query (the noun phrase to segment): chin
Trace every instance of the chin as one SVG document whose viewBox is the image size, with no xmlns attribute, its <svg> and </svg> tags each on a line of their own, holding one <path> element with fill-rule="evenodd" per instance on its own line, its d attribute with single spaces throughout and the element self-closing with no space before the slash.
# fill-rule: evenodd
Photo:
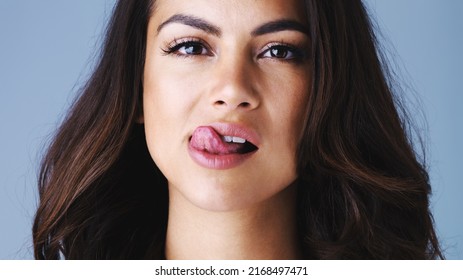
<svg viewBox="0 0 463 280">
<path fill-rule="evenodd" d="M 253 191 L 248 189 L 243 189 L 242 185 L 226 184 L 223 183 L 219 184 L 207 184 L 202 184 L 196 188 L 183 191 L 187 200 L 195 206 L 204 210 L 220 212 L 237 211 L 252 207 L 253 204 L 257 204 L 261 198 L 262 194 L 257 194 Z"/>
<path fill-rule="evenodd" d="M 214 180 L 208 179 L 209 180 L 199 181 L 193 184 L 191 183 L 183 190 L 179 189 L 185 199 L 196 207 L 207 211 L 224 212 L 238 211 L 256 207 L 264 202 L 276 197 L 286 189 L 294 180 L 293 178 L 280 184 L 268 184 L 260 182 L 245 181 L 246 183 L 235 180 L 227 180 L 223 178 Z"/>
</svg>

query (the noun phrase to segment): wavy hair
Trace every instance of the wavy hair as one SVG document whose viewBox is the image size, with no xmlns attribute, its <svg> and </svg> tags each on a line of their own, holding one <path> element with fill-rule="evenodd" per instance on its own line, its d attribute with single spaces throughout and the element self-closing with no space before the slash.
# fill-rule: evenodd
<svg viewBox="0 0 463 280">
<path fill-rule="evenodd" d="M 305 259 L 427 259 L 442 258 L 429 207 L 430 184 L 424 163 L 420 161 L 415 152 L 409 134 L 409 122 L 401 104 L 393 92 L 392 82 L 378 46 L 374 31 L 365 8 L 360 0 L 305 0 L 306 10 L 311 40 L 312 86 L 307 107 L 304 136 L 298 148 L 298 226 Z M 99 61 L 91 77 L 82 90 L 56 134 L 42 162 L 38 183 L 40 200 L 33 227 L 35 259 L 163 259 L 168 211 L 167 181 L 150 157 L 146 144 L 143 125 L 136 122 L 142 113 L 142 79 L 145 56 L 147 25 L 154 8 L 154 0 L 118 0 L 110 19 Z"/>
</svg>

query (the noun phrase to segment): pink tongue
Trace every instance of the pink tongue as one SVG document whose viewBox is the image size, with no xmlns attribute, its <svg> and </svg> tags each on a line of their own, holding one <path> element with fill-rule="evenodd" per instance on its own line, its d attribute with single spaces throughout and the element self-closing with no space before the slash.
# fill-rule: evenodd
<svg viewBox="0 0 463 280">
<path fill-rule="evenodd" d="M 197 128 L 194 132 L 190 141 L 190 145 L 195 149 L 205 151 L 212 154 L 216 154 L 220 155 L 225 154 L 238 153 L 239 148 L 244 144 L 234 143 L 227 143 L 223 141 L 221 136 L 211 127 L 206 126 L 202 126 Z"/>
</svg>

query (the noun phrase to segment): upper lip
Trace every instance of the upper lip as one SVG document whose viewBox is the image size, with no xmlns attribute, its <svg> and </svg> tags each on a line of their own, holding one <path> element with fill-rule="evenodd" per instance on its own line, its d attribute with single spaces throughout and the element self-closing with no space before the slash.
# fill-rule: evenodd
<svg viewBox="0 0 463 280">
<path fill-rule="evenodd" d="M 211 123 L 207 125 L 213 128 L 216 132 L 222 136 L 228 136 L 239 137 L 244 139 L 252 144 L 258 148 L 260 144 L 260 138 L 256 131 L 244 125 L 239 124 L 235 123 L 231 123 L 215 122 L 216 123 Z"/>
</svg>

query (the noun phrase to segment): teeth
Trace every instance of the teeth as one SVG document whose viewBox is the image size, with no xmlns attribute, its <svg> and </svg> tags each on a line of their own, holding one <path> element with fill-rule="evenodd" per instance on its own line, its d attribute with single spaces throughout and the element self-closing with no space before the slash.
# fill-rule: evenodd
<svg viewBox="0 0 463 280">
<path fill-rule="evenodd" d="M 224 141 L 228 143 L 234 142 L 235 143 L 240 143 L 242 144 L 246 142 L 246 140 L 242 138 L 238 137 L 228 136 L 223 136 Z"/>
<path fill-rule="evenodd" d="M 233 137 L 233 142 L 238 143 L 244 143 L 247 141 L 245 139 L 238 137 Z"/>
<path fill-rule="evenodd" d="M 233 142 L 233 137 L 231 136 L 224 136 L 223 139 L 224 137 L 224 141 L 228 143 Z"/>
</svg>

